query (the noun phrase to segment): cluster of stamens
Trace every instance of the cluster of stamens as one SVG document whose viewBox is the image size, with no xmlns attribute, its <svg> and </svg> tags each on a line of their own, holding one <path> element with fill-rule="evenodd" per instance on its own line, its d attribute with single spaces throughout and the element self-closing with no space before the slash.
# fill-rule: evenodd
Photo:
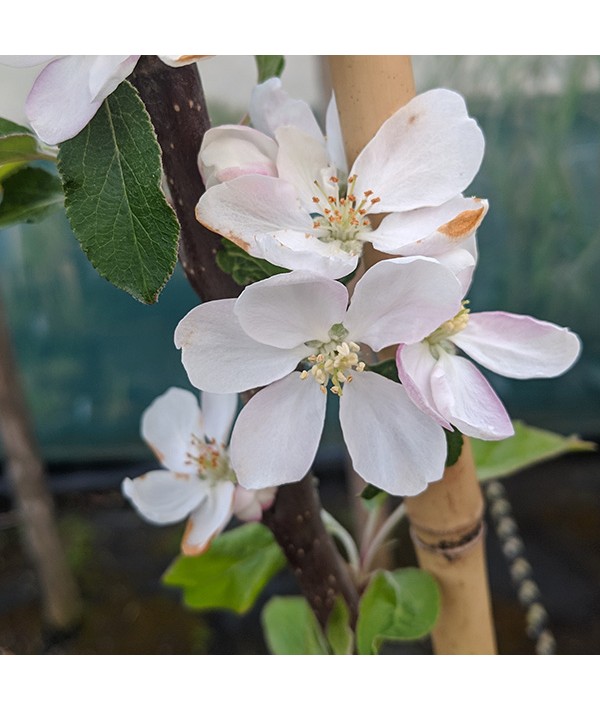
<svg viewBox="0 0 600 711">
<path fill-rule="evenodd" d="M 360 350 L 360 346 L 352 341 L 339 340 L 333 337 L 329 342 L 319 344 L 317 353 L 310 355 L 307 359 L 312 366 L 307 370 L 302 371 L 300 375 L 301 379 L 306 379 L 311 374 L 319 385 L 322 392 L 327 393 L 327 385 L 331 381 L 332 385 L 329 391 L 341 397 L 344 384 L 352 381 L 352 369 L 361 372 L 366 368 L 365 363 L 359 360 L 358 354 Z M 330 331 L 330 337 L 336 328 L 335 326 Z"/>
<path fill-rule="evenodd" d="M 185 465 L 194 465 L 197 470 L 197 475 L 199 478 L 211 481 L 228 480 L 235 481 L 235 474 L 231 468 L 225 446 L 216 442 L 215 438 L 201 438 L 192 434 L 190 451 L 186 453 Z"/>
<path fill-rule="evenodd" d="M 462 301 L 462 307 L 455 317 L 445 322 L 424 340 L 428 342 L 432 354 L 437 358 L 439 354 L 438 349 L 440 348 L 449 353 L 456 354 L 456 348 L 452 342 L 447 339 L 463 330 L 468 325 L 470 309 L 467 308 L 468 300 Z"/>
<path fill-rule="evenodd" d="M 372 197 L 373 191 L 367 189 L 359 200 L 353 191 L 357 179 L 357 175 L 351 175 L 347 183 L 346 196 L 341 195 L 339 178 L 333 176 L 329 178 L 332 188 L 328 191 L 323 188 L 318 181 L 314 182 L 318 194 L 312 198 L 315 208 L 313 228 L 319 232 L 318 238 L 325 242 L 338 241 L 341 249 L 350 253 L 360 253 L 364 239 L 360 235 L 373 230 L 367 215 L 371 207 L 380 201 L 380 197 Z"/>
</svg>

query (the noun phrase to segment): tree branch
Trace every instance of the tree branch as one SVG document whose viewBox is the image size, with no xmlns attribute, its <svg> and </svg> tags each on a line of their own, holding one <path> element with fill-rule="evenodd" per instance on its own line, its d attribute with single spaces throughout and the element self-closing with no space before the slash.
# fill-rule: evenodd
<svg viewBox="0 0 600 711">
<path fill-rule="evenodd" d="M 163 153 L 163 164 L 175 210 L 181 225 L 180 260 L 190 283 L 203 301 L 236 297 L 242 289 L 216 266 L 215 256 L 220 244 L 219 238 L 196 221 L 194 212 L 197 202 L 205 190 L 197 166 L 197 157 L 203 135 L 210 125 L 199 75 L 195 64 L 175 69 L 165 65 L 156 57 L 141 57 L 131 78 L 148 110 Z M 354 619 L 357 611 L 358 595 L 347 566 L 321 521 L 321 507 L 313 476 L 309 475 L 300 482 L 280 487 L 275 503 L 264 515 L 263 522 L 272 530 L 318 619 L 324 625 L 336 598 L 343 595 Z"/>
</svg>

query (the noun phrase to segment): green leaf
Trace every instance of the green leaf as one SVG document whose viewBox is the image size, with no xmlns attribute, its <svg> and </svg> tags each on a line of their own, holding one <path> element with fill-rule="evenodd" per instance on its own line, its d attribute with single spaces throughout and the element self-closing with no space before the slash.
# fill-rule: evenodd
<svg viewBox="0 0 600 711">
<path fill-rule="evenodd" d="M 358 654 L 377 654 L 381 645 L 384 640 L 408 640 L 420 638 L 429 633 L 435 624 L 439 613 L 440 605 L 440 593 L 436 582 L 432 576 L 424 571 L 416 568 L 405 568 L 395 571 L 378 571 L 371 580 L 360 601 L 356 633 Z"/>
<path fill-rule="evenodd" d="M 367 370 L 377 373 L 397 383 L 400 382 L 396 363 L 395 359 L 388 359 L 368 366 Z"/>
<path fill-rule="evenodd" d="M 511 438 L 499 441 L 486 441 L 471 439 L 471 443 L 477 471 L 478 478 L 483 481 L 490 479 L 508 476 L 537 463 L 557 457 L 569 452 L 592 451 L 596 449 L 596 445 L 592 442 L 586 442 L 573 435 L 567 437 L 541 429 L 528 426 L 519 421 L 513 421 L 515 433 Z"/>
<path fill-rule="evenodd" d="M 350 624 L 350 615 L 349 610 L 343 598 L 338 597 L 328 619 L 326 627 L 326 635 L 333 654 L 338 655 L 349 655 L 353 654 L 354 636 Z"/>
<path fill-rule="evenodd" d="M 26 134 L 33 135 L 30 129 L 4 118 L 0 117 L 0 137 L 15 134 Z"/>
<path fill-rule="evenodd" d="M 59 145 L 59 169 L 63 181 L 67 214 L 73 230 L 90 261 L 103 277 L 145 303 L 153 303 L 172 273 L 176 262 L 179 227 L 177 220 L 162 191 L 160 150 L 149 117 L 137 92 L 128 82 L 123 82 L 106 100 L 87 127 L 75 137 Z"/>
<path fill-rule="evenodd" d="M 262 614 L 262 621 L 263 629 L 268 648 L 272 654 L 283 655 L 322 655 L 329 654 L 327 644 L 319 624 L 306 599 L 302 597 L 273 597 L 264 608 Z"/>
<path fill-rule="evenodd" d="M 363 489 L 359 495 L 362 499 L 366 501 L 370 501 L 384 492 L 373 484 L 367 484 Z"/>
<path fill-rule="evenodd" d="M 272 77 L 280 77 L 285 67 L 285 59 L 283 55 L 256 55 L 255 57 L 258 73 L 258 83 L 261 83 Z"/>
<path fill-rule="evenodd" d="M 42 220 L 53 211 L 62 207 L 64 198 L 60 181 L 57 177 L 40 168 L 27 167 L 6 178 L 3 183 L 4 194 L 0 206 L 0 228 L 19 223 L 30 223 Z"/>
<path fill-rule="evenodd" d="M 455 464 L 458 460 L 462 451 L 463 443 L 463 435 L 459 430 L 455 429 L 451 431 L 444 429 L 447 442 L 447 456 L 445 466 L 449 467 Z"/>
<path fill-rule="evenodd" d="M 277 274 L 288 272 L 289 270 L 274 265 L 266 261 L 255 257 L 249 254 L 228 239 L 222 239 L 222 245 L 216 256 L 216 262 L 220 269 L 231 276 L 238 285 L 245 286 L 250 284 L 267 278 Z"/>
<path fill-rule="evenodd" d="M 222 534 L 216 538 L 206 552 L 196 557 L 178 557 L 163 576 L 163 582 L 169 585 L 183 588 L 185 604 L 194 609 L 206 609 L 225 608 L 241 614 L 249 610 L 266 584 L 285 564 L 285 560 L 269 529 L 258 523 L 250 523 Z"/>
<path fill-rule="evenodd" d="M 35 160 L 50 159 L 54 160 L 49 156 L 38 149 L 38 145 L 36 140 L 33 136 L 27 135 L 6 135 L 0 137 L 0 167 L 13 163 L 27 163 Z"/>
</svg>

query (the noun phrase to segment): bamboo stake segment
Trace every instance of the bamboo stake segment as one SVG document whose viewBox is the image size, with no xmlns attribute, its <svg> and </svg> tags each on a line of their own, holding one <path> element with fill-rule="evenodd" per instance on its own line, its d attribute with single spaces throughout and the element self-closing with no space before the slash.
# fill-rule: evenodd
<svg viewBox="0 0 600 711">
<path fill-rule="evenodd" d="M 466 439 L 459 462 L 447 469 L 442 480 L 431 485 L 419 496 L 406 498 L 406 504 L 420 565 L 437 577 L 442 595 L 442 608 L 439 621 L 431 636 L 436 654 L 495 654 L 496 647 L 486 569 L 482 517 L 484 506 L 470 447 Z M 415 95 L 415 89 L 410 56 L 371 56 L 349 55 L 329 57 L 329 64 L 339 112 L 348 160 L 350 164 L 386 119 Z M 366 249 L 364 259 L 367 268 L 386 255 Z"/>
</svg>

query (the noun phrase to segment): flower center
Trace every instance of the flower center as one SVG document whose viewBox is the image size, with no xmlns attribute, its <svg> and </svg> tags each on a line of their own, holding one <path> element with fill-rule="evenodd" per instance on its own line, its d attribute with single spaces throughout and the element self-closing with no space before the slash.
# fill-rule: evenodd
<svg viewBox="0 0 600 711">
<path fill-rule="evenodd" d="M 214 483 L 218 481 L 231 481 L 236 482 L 236 477 L 230 465 L 229 457 L 225 446 L 217 443 L 215 439 L 204 438 L 200 438 L 192 434 L 190 451 L 186 453 L 186 464 L 194 464 L 197 469 L 197 476 L 201 479 Z"/>
<path fill-rule="evenodd" d="M 329 331 L 330 340 L 326 342 L 314 341 L 308 341 L 307 345 L 315 348 L 315 353 L 307 357 L 310 368 L 301 372 L 300 376 L 303 380 L 312 375 L 319 385 L 322 392 L 326 394 L 328 382 L 332 381 L 331 392 L 341 397 L 344 383 L 352 381 L 352 370 L 362 372 L 366 366 L 364 362 L 360 361 L 358 355 L 360 347 L 352 341 L 345 341 L 349 333 L 342 324 L 335 324 Z"/>
<path fill-rule="evenodd" d="M 360 254 L 367 234 L 373 230 L 367 215 L 371 207 L 380 201 L 380 197 L 372 197 L 373 191 L 369 190 L 365 191 L 360 199 L 354 194 L 353 189 L 357 179 L 357 175 L 351 175 L 345 186 L 335 175 L 329 178 L 330 185 L 322 186 L 318 181 L 314 182 L 317 193 L 312 199 L 315 207 L 313 227 L 316 231 L 317 238 L 324 242 L 336 242 L 340 249 L 351 254 Z"/>
<path fill-rule="evenodd" d="M 463 330 L 468 325 L 470 308 L 467 308 L 468 300 L 462 301 L 462 308 L 455 317 L 445 322 L 424 340 L 429 344 L 432 355 L 437 359 L 439 356 L 439 348 L 451 354 L 456 354 L 456 346 L 448 339 Z"/>
</svg>

